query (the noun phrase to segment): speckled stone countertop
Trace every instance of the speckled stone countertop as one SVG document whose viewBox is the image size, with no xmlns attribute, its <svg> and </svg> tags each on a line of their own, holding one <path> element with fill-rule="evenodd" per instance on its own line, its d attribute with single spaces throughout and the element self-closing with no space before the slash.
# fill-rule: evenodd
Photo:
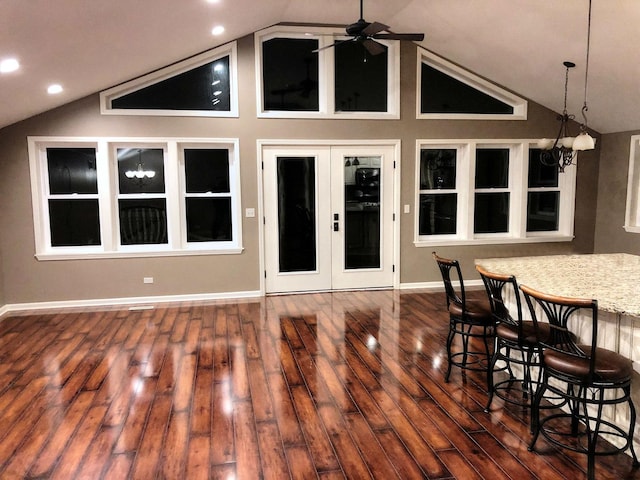
<svg viewBox="0 0 640 480">
<path fill-rule="evenodd" d="M 514 275 L 520 285 L 526 285 L 545 293 L 577 298 L 597 298 L 599 310 L 640 317 L 640 256 L 625 254 L 586 254 L 584 255 L 563 255 L 523 257 L 476 259 L 475 264 L 481 266 L 488 271 L 496 273 Z"/>
</svg>

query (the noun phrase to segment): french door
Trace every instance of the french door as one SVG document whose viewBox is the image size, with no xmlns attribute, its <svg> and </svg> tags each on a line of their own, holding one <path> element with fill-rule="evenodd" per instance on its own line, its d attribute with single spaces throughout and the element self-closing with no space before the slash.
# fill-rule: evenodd
<svg viewBox="0 0 640 480">
<path fill-rule="evenodd" d="M 395 145 L 361 146 L 322 146 L 264 146 L 262 151 L 265 236 L 265 289 L 267 293 L 377 287 L 393 286 L 393 259 L 394 221 L 393 202 Z"/>
</svg>

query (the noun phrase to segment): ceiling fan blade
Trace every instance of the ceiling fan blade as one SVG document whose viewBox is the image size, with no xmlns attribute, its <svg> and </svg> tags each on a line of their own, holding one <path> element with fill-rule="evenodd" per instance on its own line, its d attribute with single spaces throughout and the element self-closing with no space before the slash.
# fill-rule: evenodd
<svg viewBox="0 0 640 480">
<path fill-rule="evenodd" d="M 385 52 L 386 51 L 386 47 L 375 41 L 371 39 L 366 39 L 361 42 L 362 44 L 371 55 L 377 55 Z"/>
<path fill-rule="evenodd" d="M 340 40 L 336 41 L 332 44 L 324 46 L 312 51 L 314 53 L 330 48 L 334 47 L 342 43 L 354 41 L 356 39 L 349 39 L 345 40 Z"/>
<path fill-rule="evenodd" d="M 367 26 L 362 32 L 362 34 L 367 36 L 371 36 L 383 31 L 388 30 L 389 26 L 383 24 L 378 22 L 373 22 Z"/>
<path fill-rule="evenodd" d="M 420 41 L 424 40 L 424 34 L 418 33 L 381 33 L 370 36 L 375 39 L 400 40 Z"/>
</svg>

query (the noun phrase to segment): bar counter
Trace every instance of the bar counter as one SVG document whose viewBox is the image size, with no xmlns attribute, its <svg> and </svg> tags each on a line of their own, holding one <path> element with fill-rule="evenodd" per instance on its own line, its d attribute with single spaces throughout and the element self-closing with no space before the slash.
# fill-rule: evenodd
<svg viewBox="0 0 640 480">
<path fill-rule="evenodd" d="M 615 351 L 632 360 L 635 372 L 632 384 L 632 397 L 640 417 L 640 256 L 628 254 L 594 254 L 590 255 L 562 255 L 525 257 L 476 259 L 475 263 L 490 272 L 515 276 L 519 285 L 525 285 L 545 293 L 568 297 L 594 299 L 598 300 L 598 346 Z M 591 341 L 591 320 L 578 318 L 568 326 L 585 344 Z M 604 417 L 622 425 L 628 424 L 628 408 L 619 406 L 613 409 L 610 405 Z M 640 425 L 636 424 L 634 442 L 636 451 L 640 451 Z M 530 319 L 526 304 L 523 298 L 523 316 Z M 547 320 L 541 312 L 537 312 L 538 319 Z"/>
<path fill-rule="evenodd" d="M 625 254 L 595 254 L 591 255 L 562 255 L 527 257 L 499 258 L 478 259 L 474 262 L 490 272 L 515 275 L 520 285 L 526 285 L 537 290 L 558 295 L 577 298 L 594 298 L 598 300 L 599 310 L 613 313 L 640 317 L 640 256 Z"/>
</svg>

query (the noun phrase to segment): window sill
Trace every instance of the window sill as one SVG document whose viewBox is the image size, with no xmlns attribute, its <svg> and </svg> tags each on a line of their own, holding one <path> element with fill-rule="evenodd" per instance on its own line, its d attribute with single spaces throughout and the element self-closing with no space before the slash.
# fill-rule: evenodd
<svg viewBox="0 0 640 480">
<path fill-rule="evenodd" d="M 538 243 L 569 242 L 573 240 L 575 236 L 569 235 L 549 235 L 545 236 L 535 236 L 523 238 L 483 238 L 467 239 L 441 238 L 427 241 L 425 240 L 417 240 L 413 242 L 416 247 L 453 246 L 451 245 L 488 245 L 511 244 Z"/>
<path fill-rule="evenodd" d="M 626 225 L 622 228 L 628 233 L 640 233 L 640 226 L 630 226 Z"/>
<path fill-rule="evenodd" d="M 236 248 L 232 248 L 212 250 L 171 250 L 155 251 L 99 252 L 75 252 L 55 253 L 49 252 L 36 254 L 35 258 L 39 261 L 79 260 L 104 259 L 137 258 L 167 257 L 186 256 L 219 255 L 235 255 L 240 254 L 245 250 L 241 247 Z"/>
</svg>

